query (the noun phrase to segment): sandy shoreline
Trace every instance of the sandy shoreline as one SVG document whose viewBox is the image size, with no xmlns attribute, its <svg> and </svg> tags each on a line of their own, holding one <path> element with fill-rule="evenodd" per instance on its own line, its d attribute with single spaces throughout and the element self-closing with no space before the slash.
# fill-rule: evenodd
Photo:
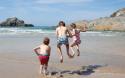
<svg viewBox="0 0 125 78">
<path fill-rule="evenodd" d="M 32 48 L 33 48 L 41 43 L 42 38 L 45 36 L 49 36 L 51 39 L 51 45 L 55 45 L 53 46 L 52 47 L 52 51 L 49 64 L 49 71 L 52 72 L 56 72 L 57 74 L 47 78 L 52 78 L 59 77 L 60 73 L 59 75 L 58 72 L 61 72 L 62 77 L 61 78 L 104 78 L 125 78 L 125 61 L 124 63 L 125 57 L 125 52 L 124 54 L 125 48 L 125 41 L 124 43 L 125 37 L 123 36 L 86 36 L 83 34 L 81 34 L 82 44 L 80 48 L 81 52 L 81 56 L 80 57 L 76 57 L 73 59 L 68 59 L 67 54 L 66 56 L 65 47 L 63 50 L 64 59 L 64 63 L 62 64 L 59 63 L 58 54 L 57 56 L 56 50 L 56 46 L 55 42 L 56 38 L 52 35 L 55 35 L 52 33 L 50 34 L 32 35 L 4 36 L 0 36 L 0 44 L 1 42 L 0 49 L 0 77 L 3 78 L 46 78 L 38 74 L 39 64 L 39 62 L 34 52 L 33 54 Z"/>
</svg>

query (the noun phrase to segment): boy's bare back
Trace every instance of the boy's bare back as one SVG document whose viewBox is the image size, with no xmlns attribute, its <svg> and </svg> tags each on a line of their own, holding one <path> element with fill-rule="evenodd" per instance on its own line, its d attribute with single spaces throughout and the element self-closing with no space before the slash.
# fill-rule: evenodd
<svg viewBox="0 0 125 78">
<path fill-rule="evenodd" d="M 40 44 L 40 54 L 46 55 L 46 54 L 50 55 L 50 46 L 42 44 L 41 46 Z"/>
<path fill-rule="evenodd" d="M 56 28 L 56 32 L 58 37 L 62 36 L 66 36 L 67 32 L 67 28 L 63 26 L 59 26 L 61 27 Z"/>
</svg>

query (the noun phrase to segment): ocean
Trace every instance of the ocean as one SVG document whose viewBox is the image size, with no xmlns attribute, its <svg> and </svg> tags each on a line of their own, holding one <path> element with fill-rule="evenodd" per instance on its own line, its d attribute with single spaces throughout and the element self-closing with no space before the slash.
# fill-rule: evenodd
<svg viewBox="0 0 125 78">
<path fill-rule="evenodd" d="M 0 35 L 21 35 L 25 34 L 23 35 L 30 34 L 41 34 L 46 33 L 44 34 L 48 33 L 46 34 L 55 33 L 55 27 L 51 26 L 36 26 L 34 27 L 0 27 Z M 85 32 L 81 32 L 81 35 L 84 36 L 125 36 L 125 32 L 121 32 L 111 31 L 89 31 Z"/>
<path fill-rule="evenodd" d="M 54 29 L 55 30 L 52 26 L 36 26 L 34 27 L 1 27 L 0 30 L 0 35 L 12 35 L 25 34 L 38 33 L 54 33 Z"/>
</svg>

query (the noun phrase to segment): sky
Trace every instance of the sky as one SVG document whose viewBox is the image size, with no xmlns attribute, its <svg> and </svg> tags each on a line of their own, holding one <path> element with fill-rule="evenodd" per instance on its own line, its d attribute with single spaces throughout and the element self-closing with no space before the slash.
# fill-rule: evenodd
<svg viewBox="0 0 125 78">
<path fill-rule="evenodd" d="M 102 17 L 106 17 L 110 16 L 113 12 L 117 11 L 118 9 L 125 8 L 125 0 L 0 0 L 0 22 L 6 19 L 7 18 L 12 17 L 16 17 L 23 20 L 27 23 L 29 23 L 33 24 L 37 26 L 50 26 L 57 25 L 60 20 L 62 20 L 66 22 L 66 23 L 70 23 L 75 22 L 81 20 L 91 20 Z"/>
</svg>

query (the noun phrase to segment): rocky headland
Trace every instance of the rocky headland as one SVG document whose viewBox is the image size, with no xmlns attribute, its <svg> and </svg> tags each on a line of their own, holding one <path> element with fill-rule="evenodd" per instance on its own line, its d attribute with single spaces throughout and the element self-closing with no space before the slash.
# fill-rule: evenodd
<svg viewBox="0 0 125 78">
<path fill-rule="evenodd" d="M 13 18 L 8 18 L 4 21 L 0 23 L 0 27 L 33 27 L 35 25 L 31 24 L 27 24 L 22 20 L 21 20 L 16 17 L 11 17 Z"/>
<path fill-rule="evenodd" d="M 83 31 L 89 30 L 92 31 L 125 31 L 125 8 L 121 8 L 123 9 L 120 9 L 117 11 L 113 13 L 108 17 L 103 17 L 89 21 L 85 20 L 74 22 L 77 26 L 77 28 L 79 28 Z"/>
</svg>

